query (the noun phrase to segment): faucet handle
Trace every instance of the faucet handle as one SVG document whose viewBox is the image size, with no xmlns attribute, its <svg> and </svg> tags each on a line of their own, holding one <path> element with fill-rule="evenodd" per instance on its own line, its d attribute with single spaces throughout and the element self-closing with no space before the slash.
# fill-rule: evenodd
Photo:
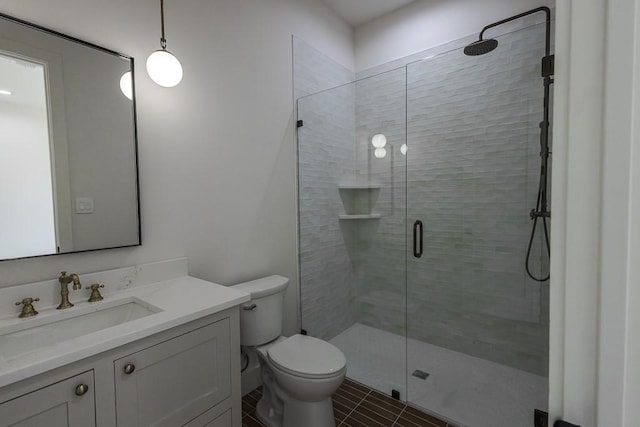
<svg viewBox="0 0 640 427">
<path fill-rule="evenodd" d="M 29 305 L 33 303 L 34 302 L 40 301 L 40 299 L 38 298 L 32 298 L 28 297 L 30 298 L 25 298 L 21 301 L 15 303 L 17 306 L 22 304 L 26 305 Z"/>
<path fill-rule="evenodd" d="M 104 285 L 96 283 L 92 284 L 84 289 L 91 289 L 91 294 L 89 299 L 88 302 L 95 302 L 100 301 L 104 299 L 100 293 L 99 288 L 104 288 Z"/>
<path fill-rule="evenodd" d="M 23 318 L 32 317 L 38 314 L 38 313 L 33 306 L 33 302 L 41 301 L 39 298 L 32 298 L 28 297 L 30 298 L 25 298 L 21 301 L 15 303 L 16 306 L 23 305 L 19 318 Z"/>
</svg>

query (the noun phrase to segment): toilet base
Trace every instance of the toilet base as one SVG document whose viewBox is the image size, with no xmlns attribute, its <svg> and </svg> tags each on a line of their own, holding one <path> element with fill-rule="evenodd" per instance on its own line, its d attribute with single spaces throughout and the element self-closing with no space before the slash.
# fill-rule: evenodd
<svg viewBox="0 0 640 427">
<path fill-rule="evenodd" d="M 282 427 L 298 427 L 302 426 L 309 427 L 336 427 L 331 397 L 324 400 L 317 402 L 309 402 L 294 400 L 289 400 L 285 403 L 284 410 Z"/>
<path fill-rule="evenodd" d="M 282 427 L 283 414 L 284 408 L 284 402 L 278 392 L 278 386 L 275 382 L 272 372 L 261 360 L 261 374 L 263 386 L 263 392 L 262 397 L 256 405 L 256 414 L 260 421 L 268 427 Z"/>
<path fill-rule="evenodd" d="M 256 409 L 256 416 L 265 426 L 270 427 L 283 427 L 282 422 L 282 414 L 278 413 L 274 411 L 272 406 L 264 398 L 257 402 Z"/>
<path fill-rule="evenodd" d="M 258 403 L 256 407 L 256 414 L 259 420 L 268 427 L 336 427 L 331 397 L 319 402 L 307 402 L 288 399 L 285 403 L 284 408 L 284 414 L 280 414 L 275 412 L 267 399 L 262 398 Z"/>
</svg>

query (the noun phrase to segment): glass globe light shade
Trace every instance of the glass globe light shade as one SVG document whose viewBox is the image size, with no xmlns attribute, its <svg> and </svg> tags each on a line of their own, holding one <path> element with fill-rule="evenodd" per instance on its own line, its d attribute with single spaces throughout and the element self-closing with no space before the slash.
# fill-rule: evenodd
<svg viewBox="0 0 640 427">
<path fill-rule="evenodd" d="M 386 149 L 384 148 L 376 148 L 374 152 L 374 155 L 375 157 L 380 159 L 385 157 L 386 155 Z"/>
<path fill-rule="evenodd" d="M 122 92 L 129 100 L 133 100 L 132 76 L 130 71 L 126 71 L 122 76 L 119 83 L 120 84 L 120 88 Z"/>
<path fill-rule="evenodd" d="M 408 151 L 408 147 L 407 144 L 402 144 L 402 147 L 401 145 L 400 150 L 402 155 L 406 155 L 407 151 Z"/>
<path fill-rule="evenodd" d="M 377 149 L 383 148 L 386 144 L 387 143 L 387 139 L 385 135 L 381 134 L 377 134 L 373 136 L 371 141 L 373 146 Z"/>
<path fill-rule="evenodd" d="M 182 66 L 177 58 L 169 52 L 165 50 L 155 50 L 148 58 L 146 64 L 147 71 L 152 80 L 159 85 L 165 87 L 174 87 L 182 80 L 183 74 Z"/>
</svg>

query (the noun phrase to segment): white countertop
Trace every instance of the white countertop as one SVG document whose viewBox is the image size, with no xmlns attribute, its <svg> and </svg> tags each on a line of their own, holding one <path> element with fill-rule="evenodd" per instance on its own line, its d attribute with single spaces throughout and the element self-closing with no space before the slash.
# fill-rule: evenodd
<svg viewBox="0 0 640 427">
<path fill-rule="evenodd" d="M 48 319 L 56 322 L 62 315 L 64 318 L 73 317 L 74 312 L 97 311 L 119 300 L 137 299 L 161 310 L 154 314 L 54 344 L 14 357 L 0 359 L 0 388 L 10 384 L 115 348 L 189 322 L 224 310 L 249 301 L 249 294 L 235 289 L 185 275 L 161 281 L 123 286 L 119 289 L 103 292 L 104 300 L 99 302 L 91 303 L 86 302 L 85 290 L 81 301 L 72 300 L 76 307 L 56 311 L 55 304 L 43 307 L 35 304 L 39 314 L 33 318 L 19 319 L 15 313 L 0 317 L 0 328 L 20 327 L 36 319 L 41 323 Z M 16 292 L 14 288 L 10 298 L 15 299 Z M 105 283 L 105 290 L 109 289 L 109 284 Z M 22 293 L 24 297 L 35 296 Z M 186 265 L 186 260 L 178 260 Z"/>
</svg>

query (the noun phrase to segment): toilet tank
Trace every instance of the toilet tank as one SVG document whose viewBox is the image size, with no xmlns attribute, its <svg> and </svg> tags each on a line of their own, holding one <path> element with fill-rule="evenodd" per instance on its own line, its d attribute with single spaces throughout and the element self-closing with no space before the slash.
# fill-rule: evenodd
<svg viewBox="0 0 640 427">
<path fill-rule="evenodd" d="M 250 301 L 241 305 L 240 321 L 241 339 L 241 344 L 247 346 L 255 346 L 267 343 L 275 339 L 281 335 L 284 304 L 284 295 L 289 282 L 288 278 L 278 275 L 274 275 L 259 279 L 234 285 L 233 288 L 249 293 L 251 297 Z"/>
</svg>

